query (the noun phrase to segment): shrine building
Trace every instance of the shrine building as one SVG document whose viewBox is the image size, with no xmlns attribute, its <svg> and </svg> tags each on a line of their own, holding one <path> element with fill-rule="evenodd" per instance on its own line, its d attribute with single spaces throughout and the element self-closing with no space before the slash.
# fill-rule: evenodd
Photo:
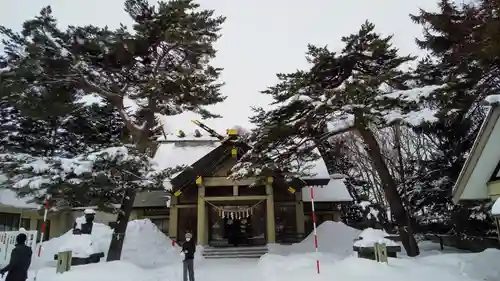
<svg viewBox="0 0 500 281">
<path fill-rule="evenodd" d="M 227 134 L 223 139 L 207 135 L 202 135 L 197 128 L 190 131 L 180 131 L 167 137 L 162 141 L 155 155 L 155 161 L 163 168 L 172 168 L 180 165 L 188 167 L 172 178 L 168 184 L 171 189 L 171 197 L 165 191 L 155 191 L 138 194 L 134 206 L 134 216 L 138 218 L 149 218 L 173 240 L 182 241 L 185 233 L 191 232 L 196 239 L 198 244 L 214 246 L 235 245 L 262 245 L 270 243 L 292 243 L 300 241 L 312 230 L 311 203 L 308 186 L 313 186 L 317 220 L 318 224 L 326 220 L 339 221 L 343 204 L 351 202 L 352 198 L 341 178 L 332 178 L 322 158 L 312 163 L 307 163 L 309 176 L 287 183 L 281 176 L 269 177 L 264 180 L 251 177 L 233 181 L 227 178 L 236 162 L 250 147 L 243 143 L 237 142 L 237 130 L 227 130 Z M 165 208 L 165 200 L 170 197 L 169 206 Z"/>
</svg>

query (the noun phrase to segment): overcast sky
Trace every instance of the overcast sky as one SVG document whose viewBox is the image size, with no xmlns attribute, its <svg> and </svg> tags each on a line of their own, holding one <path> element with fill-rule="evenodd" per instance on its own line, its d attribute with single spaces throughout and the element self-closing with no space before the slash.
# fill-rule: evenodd
<svg viewBox="0 0 500 281">
<path fill-rule="evenodd" d="M 216 107 L 218 112 L 226 118 L 219 123 L 223 127 L 248 124 L 247 117 L 251 114 L 250 105 L 265 105 L 270 101 L 262 96 L 259 91 L 276 82 L 275 74 L 279 72 L 288 72 L 307 66 L 304 57 L 307 44 L 327 45 L 332 49 L 341 49 L 340 38 L 353 32 L 367 19 L 376 24 L 378 32 L 386 34 L 394 34 L 395 45 L 404 53 L 420 54 L 413 39 L 421 34 L 421 28 L 410 20 L 408 14 L 418 12 L 419 8 L 435 10 L 437 0 L 284 0 L 199 0 L 203 7 L 215 9 L 218 14 L 226 16 L 227 20 L 222 29 L 223 36 L 217 44 L 218 54 L 215 64 L 225 69 L 221 78 L 226 84 L 222 92 L 228 96 L 227 102 Z M 117 27 L 121 23 L 127 24 L 131 22 L 123 10 L 123 0 L 86 0 L 82 1 L 70 0 L 0 0 L 0 24 L 19 30 L 23 21 L 37 14 L 43 6 L 51 5 L 54 13 L 62 25 L 76 25 L 91 24 L 101 26 Z"/>
</svg>

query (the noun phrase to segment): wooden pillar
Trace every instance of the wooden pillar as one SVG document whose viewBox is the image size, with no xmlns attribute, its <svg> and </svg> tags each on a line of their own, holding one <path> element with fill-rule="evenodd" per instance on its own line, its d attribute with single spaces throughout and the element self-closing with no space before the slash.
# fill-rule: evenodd
<svg viewBox="0 0 500 281">
<path fill-rule="evenodd" d="M 171 196 L 170 208 L 169 225 L 169 236 L 172 240 L 177 241 L 178 227 L 178 209 L 177 205 L 178 201 L 178 197 L 176 196 Z"/>
<path fill-rule="evenodd" d="M 302 238 L 305 236 L 305 220 L 303 203 L 302 198 L 302 191 L 296 191 L 295 195 L 296 219 L 297 234 Z"/>
<path fill-rule="evenodd" d="M 238 196 L 239 192 L 239 188 L 238 185 L 234 185 L 233 188 L 233 196 Z"/>
<path fill-rule="evenodd" d="M 274 202 L 273 189 L 272 187 L 273 183 L 273 179 L 272 177 L 268 177 L 266 185 L 266 213 L 267 235 L 267 242 L 270 243 L 276 243 L 275 224 L 275 219 Z"/>
<path fill-rule="evenodd" d="M 212 226 L 210 226 L 208 214 L 209 214 L 210 210 L 209 208 L 212 208 L 207 204 L 205 204 L 205 211 L 207 215 L 206 215 L 204 227 L 203 245 L 208 245 L 209 243 L 209 228 Z"/>
<path fill-rule="evenodd" d="M 205 198 L 205 187 L 200 176 L 196 180 L 198 187 L 197 210 L 197 243 L 200 245 L 204 245 L 206 244 L 205 239 L 206 235 L 205 231 L 206 219 L 206 206 L 204 196 Z"/>
</svg>

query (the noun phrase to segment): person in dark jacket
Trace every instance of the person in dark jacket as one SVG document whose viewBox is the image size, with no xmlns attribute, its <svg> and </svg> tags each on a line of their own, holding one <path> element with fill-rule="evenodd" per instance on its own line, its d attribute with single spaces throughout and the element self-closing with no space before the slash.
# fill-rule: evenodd
<svg viewBox="0 0 500 281">
<path fill-rule="evenodd" d="M 22 233 L 16 237 L 16 244 L 14 249 L 12 250 L 9 264 L 7 266 L 0 270 L 0 275 L 3 276 L 8 271 L 5 281 L 25 281 L 28 276 L 28 270 L 31 264 L 32 254 L 32 249 L 25 245 L 27 238 L 26 234 Z"/>
<path fill-rule="evenodd" d="M 196 246 L 193 240 L 192 239 L 192 234 L 190 233 L 186 233 L 185 237 L 185 241 L 182 246 L 182 255 L 184 256 L 183 265 L 183 281 L 188 281 L 188 275 L 189 277 L 189 281 L 195 281 L 194 274 L 194 255 L 196 250 Z"/>
</svg>

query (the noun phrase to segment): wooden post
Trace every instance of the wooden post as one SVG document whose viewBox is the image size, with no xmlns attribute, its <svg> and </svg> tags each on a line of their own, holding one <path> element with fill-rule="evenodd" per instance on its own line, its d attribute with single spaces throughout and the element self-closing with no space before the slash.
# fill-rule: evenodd
<svg viewBox="0 0 500 281">
<path fill-rule="evenodd" d="M 67 251 L 63 252 L 59 252 L 57 255 L 57 258 L 56 273 L 63 273 L 68 271 L 71 269 L 72 253 L 71 251 Z"/>
<path fill-rule="evenodd" d="M 198 185 L 197 214 L 197 241 L 199 245 L 203 245 L 206 243 L 205 240 L 206 233 L 205 232 L 205 228 L 206 222 L 205 224 L 206 216 L 206 211 L 205 198 L 204 200 L 205 194 L 205 186 L 203 185 L 202 178 L 198 177 L 196 181 L 197 185 Z"/>
<path fill-rule="evenodd" d="M 385 243 L 375 243 L 374 246 L 375 257 L 376 261 L 381 262 L 388 263 L 388 259 L 387 248 Z"/>
<path fill-rule="evenodd" d="M 266 185 L 266 213 L 267 235 L 267 242 L 270 243 L 276 243 L 275 224 L 274 200 L 272 184 L 273 186 L 273 179 L 272 177 L 268 177 Z"/>
<path fill-rule="evenodd" d="M 297 233 L 300 237 L 301 239 L 304 238 L 305 234 L 305 220 L 303 204 L 302 197 L 302 191 L 297 191 L 295 194 L 296 219 L 296 227 Z"/>
<path fill-rule="evenodd" d="M 177 237 L 178 231 L 177 233 L 178 225 L 178 209 L 177 205 L 178 201 L 178 197 L 176 196 L 171 196 L 170 208 L 169 225 L 169 236 L 173 241 L 177 241 Z"/>
</svg>

